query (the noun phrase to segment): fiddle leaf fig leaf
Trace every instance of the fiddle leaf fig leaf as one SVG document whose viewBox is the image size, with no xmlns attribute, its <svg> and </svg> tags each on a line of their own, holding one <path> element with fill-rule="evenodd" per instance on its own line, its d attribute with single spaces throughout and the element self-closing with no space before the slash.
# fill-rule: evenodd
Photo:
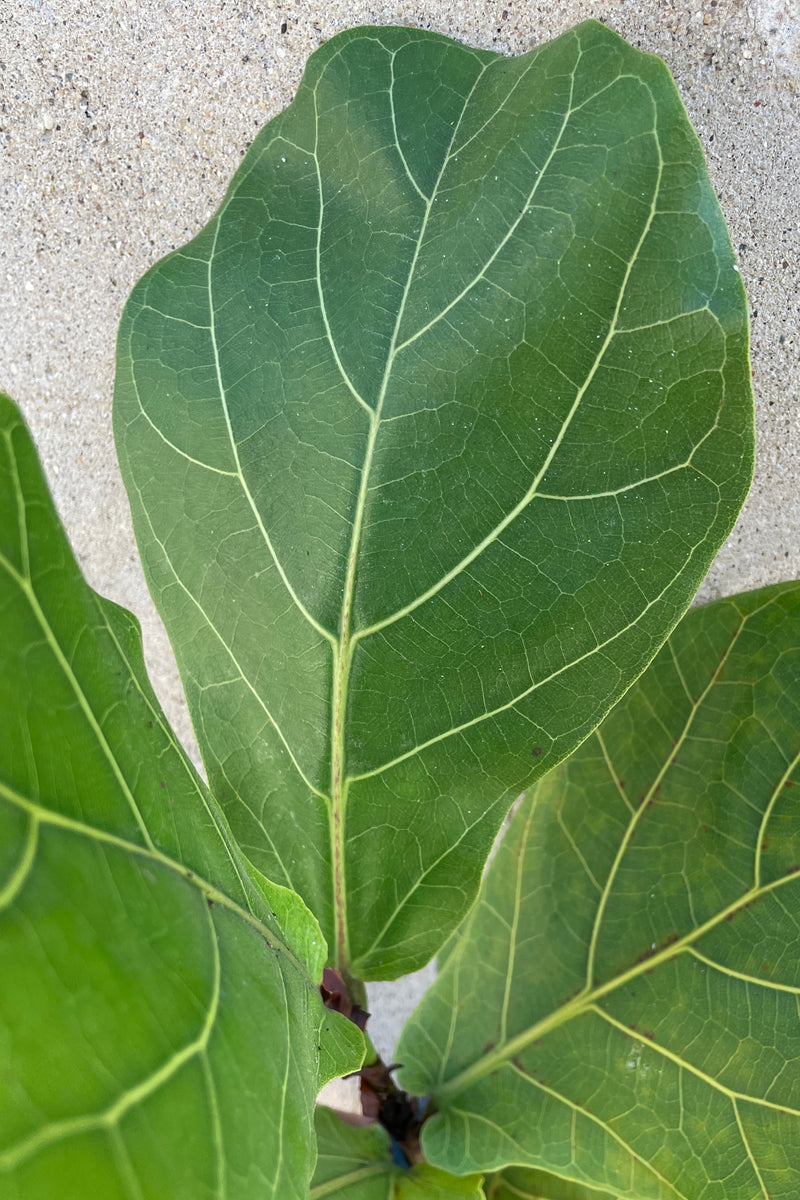
<svg viewBox="0 0 800 1200">
<path fill-rule="evenodd" d="M 486 1200 L 615 1200 L 611 1193 L 601 1192 L 570 1180 L 539 1171 L 522 1168 L 510 1168 L 505 1171 L 492 1177 L 486 1187 Z"/>
<path fill-rule="evenodd" d="M 593 21 L 512 60 L 409 28 L 365 28 L 341 33 L 312 56 L 295 101 L 254 139 L 216 216 L 190 244 L 156 265 L 134 290 L 120 328 L 115 410 L 117 444 L 148 582 L 174 645 L 209 780 L 245 853 L 267 877 L 298 892 L 320 921 L 334 965 L 347 977 L 393 979 L 424 964 L 469 910 L 489 848 L 515 795 L 581 743 L 649 662 L 688 604 L 741 506 L 750 480 L 753 442 L 745 296 L 698 143 L 665 65 Z"/>
<path fill-rule="evenodd" d="M 326 1197 L 334 1197 L 338 1200 L 485 1200 L 481 1175 L 456 1177 L 423 1163 L 408 1168 L 397 1165 L 392 1159 L 391 1141 L 388 1134 L 380 1125 L 354 1126 L 346 1123 L 330 1109 L 321 1106 L 317 1108 L 316 1121 L 318 1155 L 316 1168 L 308 1200 L 322 1200 Z"/>
<path fill-rule="evenodd" d="M 305 961 L 325 959 L 324 944 L 316 921 L 296 903 L 287 937 L 253 879 L 223 817 L 167 725 L 144 672 L 139 626 L 129 613 L 96 595 L 84 582 L 60 526 L 26 430 L 11 400 L 0 395 L 0 949 L 0 1192 L 5 1200 L 132 1200 L 289 1197 L 305 1200 L 313 1162 L 313 1105 L 318 1088 L 330 1075 L 357 1068 L 364 1050 L 356 1028 L 325 1009 Z"/>
<path fill-rule="evenodd" d="M 438 1111 L 422 1129 L 422 1145 L 429 1162 L 456 1173 L 525 1164 L 581 1185 L 630 1200 L 741 1199 L 800 1195 L 800 808 L 800 585 L 795 582 L 735 597 L 688 613 L 646 673 L 583 746 L 533 789 L 515 815 L 477 903 L 435 984 L 407 1025 L 397 1051 L 402 1087 L 431 1096 Z"/>
</svg>

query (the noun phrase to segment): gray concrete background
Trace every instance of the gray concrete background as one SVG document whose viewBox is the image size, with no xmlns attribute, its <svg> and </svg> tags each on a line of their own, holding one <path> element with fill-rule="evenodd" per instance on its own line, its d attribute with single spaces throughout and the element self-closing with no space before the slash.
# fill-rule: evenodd
<svg viewBox="0 0 800 1200">
<path fill-rule="evenodd" d="M 800 410 L 798 317 L 800 307 L 800 0 L 498 0 L 369 4 L 359 0 L 302 1 L 287 6 L 254 0 L 0 0 L 0 315 L 0 386 L 18 399 L 33 431 L 60 512 L 87 577 L 96 589 L 134 611 L 142 621 L 152 678 L 169 716 L 188 745 L 191 735 L 175 667 L 141 575 L 112 443 L 111 416 L 115 333 L 122 306 L 133 283 L 156 259 L 193 236 L 213 213 L 237 164 L 258 128 L 291 100 L 309 53 L 343 27 L 368 23 L 417 25 L 505 53 L 520 53 L 590 16 L 604 20 L 634 44 L 663 56 L 674 75 L 706 153 L 711 176 L 726 216 L 750 300 L 759 446 L 755 482 L 741 518 L 700 592 L 707 599 L 800 575 Z M 419 985 L 410 981 L 373 990 L 374 1036 L 386 1054 Z"/>
</svg>

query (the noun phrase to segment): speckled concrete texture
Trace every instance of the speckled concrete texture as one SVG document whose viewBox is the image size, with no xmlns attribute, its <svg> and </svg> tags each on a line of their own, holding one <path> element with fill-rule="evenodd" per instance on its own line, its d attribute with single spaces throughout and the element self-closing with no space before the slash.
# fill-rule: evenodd
<svg viewBox="0 0 800 1200">
<path fill-rule="evenodd" d="M 282 6 L 256 0 L 4 0 L 0 6 L 0 299 L 0 385 L 21 403 L 38 445 L 60 511 L 87 577 L 97 589 L 133 610 L 142 620 L 153 678 L 169 716 L 185 739 L 191 736 L 168 644 L 153 612 L 138 565 L 127 506 L 112 447 L 111 414 L 115 332 L 122 307 L 132 284 L 157 258 L 189 239 L 208 220 L 256 129 L 290 102 L 309 52 L 346 25 L 414 24 L 505 53 L 518 54 L 590 16 L 602 19 L 636 45 L 661 55 L 670 66 L 706 152 L 710 172 L 731 232 L 750 300 L 759 450 L 755 482 L 742 516 L 700 593 L 704 599 L 800 575 L 800 339 L 800 0 L 552 0 L 459 0 L 373 5 L 358 1 Z M 411 993 L 400 985 L 385 985 L 380 1040 L 386 1050 Z"/>
</svg>

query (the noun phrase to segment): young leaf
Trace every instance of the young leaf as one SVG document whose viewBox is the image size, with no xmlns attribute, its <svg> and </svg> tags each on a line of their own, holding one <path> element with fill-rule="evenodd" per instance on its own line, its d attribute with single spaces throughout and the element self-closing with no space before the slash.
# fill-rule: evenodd
<svg viewBox="0 0 800 1200">
<path fill-rule="evenodd" d="M 578 1183 L 539 1171 L 522 1168 L 510 1168 L 500 1174 L 493 1176 L 486 1186 L 486 1200 L 615 1200 L 609 1192 L 601 1192 Z"/>
<path fill-rule="evenodd" d="M 339 1200 L 484 1200 L 481 1175 L 455 1177 L 425 1164 L 403 1169 L 392 1161 L 389 1135 L 378 1125 L 356 1127 L 346 1124 L 332 1110 L 319 1106 L 316 1115 L 318 1160 L 308 1200 L 322 1200 L 326 1197 L 335 1197 Z"/>
<path fill-rule="evenodd" d="M 423 1128 L 422 1145 L 431 1163 L 458 1172 L 525 1164 L 634 1200 L 747 1200 L 800 1194 L 800 932 L 800 810 L 796 801 L 800 752 L 800 583 L 734 597 L 687 614 L 653 664 L 590 740 L 534 789 L 519 809 L 487 877 L 484 890 L 440 976 L 403 1033 L 398 1052 L 401 1085 L 421 1094 L 431 1090 L 439 1112 Z"/>
<path fill-rule="evenodd" d="M 130 614 L 95 595 L 83 580 L 58 522 L 29 437 L 11 400 L 0 395 L 0 864 L 0 1193 L 5 1200 L 164 1200 L 198 1200 L 220 1196 L 305 1198 L 313 1160 L 312 1114 L 322 1059 L 328 1072 L 354 1069 L 361 1053 L 357 1030 L 323 1008 L 315 983 L 300 955 L 322 941 L 311 915 L 293 917 L 293 943 L 287 944 L 207 790 L 173 737 L 145 676 L 138 626 Z"/>
<path fill-rule="evenodd" d="M 744 294 L 700 149 L 666 67 L 591 21 L 514 60 L 412 29 L 372 28 L 343 32 L 312 56 L 294 103 L 255 138 L 215 218 L 191 244 L 158 264 L 137 286 L 125 310 L 118 347 L 115 430 L 145 571 L 173 642 L 210 781 L 245 852 L 265 875 L 299 892 L 320 921 L 335 965 L 347 976 L 389 979 L 422 966 L 464 915 L 477 889 L 483 862 L 513 796 L 579 744 L 647 664 L 685 608 L 740 508 L 751 474 L 752 420 Z"/>
</svg>

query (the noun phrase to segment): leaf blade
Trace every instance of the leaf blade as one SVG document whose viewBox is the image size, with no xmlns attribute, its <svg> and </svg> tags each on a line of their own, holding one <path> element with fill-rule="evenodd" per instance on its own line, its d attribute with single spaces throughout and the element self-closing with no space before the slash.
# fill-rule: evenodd
<svg viewBox="0 0 800 1200">
<path fill-rule="evenodd" d="M 478 903 L 433 989 L 407 1027 L 398 1050 L 404 1087 L 432 1092 L 442 1111 L 422 1133 L 431 1160 L 445 1169 L 487 1169 L 520 1162 L 620 1196 L 769 1195 L 794 1187 L 797 1170 L 797 971 L 792 938 L 798 822 L 790 785 L 797 770 L 797 636 L 800 588 L 790 583 L 689 612 L 653 664 L 590 740 L 534 791 L 517 813 Z M 486 967 L 480 986 L 466 993 L 475 962 Z M 488 1129 L 487 1112 L 500 1128 Z"/>
<path fill-rule="evenodd" d="M 144 671 L 138 626 L 131 615 L 93 594 L 79 573 L 55 514 L 30 439 L 12 402 L 0 396 L 0 610 L 3 616 L 0 752 L 0 965 L 4 981 L 0 1003 L 0 1055 L 6 1095 L 0 1119 L 0 1179 L 8 1197 L 85 1196 L 89 1187 L 105 1197 L 205 1196 L 283 1194 L 302 1196 L 311 1167 L 307 1138 L 323 1069 L 346 1069 L 358 1063 L 358 1035 L 325 1011 L 299 953 L 313 942 L 314 921 L 296 919 L 292 942 L 286 939 L 252 880 L 228 827 L 164 720 Z M 318 1064 L 320 1042 L 326 1045 L 325 1067 Z"/>
<path fill-rule="evenodd" d="M 753 463 L 745 298 L 696 140 L 665 67 L 591 22 L 530 55 L 512 61 L 415 30 L 349 30 L 313 56 L 295 102 L 256 139 L 217 216 L 192 245 L 156 266 L 129 300 L 120 334 L 114 426 L 146 572 L 174 643 L 207 769 L 244 850 L 262 872 L 300 893 L 322 924 L 335 964 L 362 978 L 391 978 L 422 965 L 466 912 L 495 833 L 514 794 L 580 743 L 645 665 L 682 612 L 739 509 Z M 397 860 L 396 844 L 405 848 L 396 877 L 373 866 Z"/>
</svg>

